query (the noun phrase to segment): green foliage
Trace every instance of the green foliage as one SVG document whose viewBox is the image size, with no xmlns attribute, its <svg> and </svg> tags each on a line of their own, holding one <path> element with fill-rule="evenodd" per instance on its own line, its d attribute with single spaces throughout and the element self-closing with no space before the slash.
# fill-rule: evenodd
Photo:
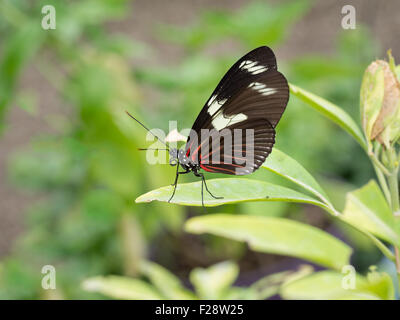
<svg viewBox="0 0 400 320">
<path fill-rule="evenodd" d="M 279 6 L 274 6 L 264 2 L 256 1 L 249 4 L 234 14 L 222 11 L 205 12 L 196 24 L 186 28 L 170 26 L 167 29 L 164 25 L 160 32 L 163 38 L 174 42 L 181 45 L 186 49 L 191 50 L 195 50 L 203 47 L 210 43 L 231 38 L 238 40 L 249 47 L 256 47 L 262 44 L 268 43 L 272 46 L 283 41 L 288 35 L 288 31 L 293 24 L 305 13 L 310 6 L 310 1 L 306 0 L 288 2 Z"/>
<path fill-rule="evenodd" d="M 366 278 L 357 273 L 354 283 L 354 287 L 343 287 L 344 278 L 343 274 L 332 271 L 321 271 L 289 283 L 282 286 L 280 294 L 287 299 L 303 299 L 320 300 L 324 299 L 335 300 L 387 300 L 394 299 L 394 291 L 393 284 L 388 274 L 384 273 L 370 272 Z"/>
<path fill-rule="evenodd" d="M 302 166 L 295 160 L 281 151 L 274 147 L 273 151 L 268 158 L 268 161 L 263 164 L 262 167 L 276 174 L 285 178 L 303 188 L 311 193 L 328 205 L 331 205 L 328 197 L 325 192 L 311 174 Z"/>
<path fill-rule="evenodd" d="M 294 95 L 299 98 L 324 115 L 339 125 L 345 130 L 352 135 L 361 146 L 365 149 L 366 147 L 365 140 L 363 137 L 359 128 L 355 123 L 353 119 L 343 110 L 334 104 L 303 89 L 299 88 L 294 85 L 290 85 L 290 92 Z"/>
<path fill-rule="evenodd" d="M 239 273 L 239 270 L 236 264 L 228 262 L 224 262 L 210 267 L 207 269 L 197 268 L 192 271 L 190 275 L 190 279 L 194 286 L 196 291 L 198 294 L 200 299 L 219 299 L 226 296 L 228 289 L 232 286 L 234 282 L 237 278 Z"/>
<path fill-rule="evenodd" d="M 308 266 L 304 266 L 297 271 L 290 272 L 288 271 L 269 275 L 255 282 L 246 288 L 237 287 L 233 285 L 239 273 L 239 269 L 237 265 L 230 261 L 223 262 L 213 265 L 208 268 L 197 268 L 191 271 L 189 278 L 194 288 L 194 292 L 188 291 L 172 273 L 164 268 L 154 263 L 144 261 L 142 271 L 144 276 L 148 278 L 151 284 L 141 280 L 118 276 L 96 277 L 85 280 L 81 286 L 86 290 L 100 293 L 108 297 L 119 299 L 177 299 L 182 300 L 205 299 L 264 299 L 277 294 L 281 285 L 299 279 L 310 274 L 312 268 Z"/>
<path fill-rule="evenodd" d="M 237 216 L 228 214 L 214 215 L 192 218 L 186 222 L 186 230 L 193 233 L 209 233 L 241 241 L 246 241 L 253 250 L 295 256 L 339 270 L 349 263 L 350 249 L 325 233 L 299 223 L 280 218 L 255 217 Z M 348 192 L 344 211 L 340 215 L 327 198 L 324 192 L 316 181 L 303 167 L 280 151 L 272 159 L 272 166 L 268 166 L 268 159 L 264 166 L 274 172 L 301 186 L 315 195 L 325 202 L 321 207 L 370 237 L 380 250 L 389 258 L 393 260 L 393 255 L 388 248 L 372 235 L 392 243 L 397 255 L 395 262 L 399 269 L 399 242 L 400 230 L 396 215 L 399 209 L 398 168 L 399 163 L 394 146 L 383 153 L 387 158 L 385 166 L 375 159 L 375 168 L 379 178 L 386 174 L 390 189 L 390 199 L 385 199 L 375 180 L 358 190 Z M 375 277 L 373 283 L 362 282 L 355 291 L 347 292 L 340 283 L 341 274 L 331 273 L 319 273 L 292 285 L 282 296 L 292 298 L 314 298 L 319 289 L 318 283 L 326 284 L 318 298 L 353 299 L 362 297 L 368 299 L 378 298 L 392 299 L 394 295 L 393 285 L 389 276 Z M 220 191 L 223 199 L 208 200 L 208 205 L 231 203 L 237 201 L 260 201 L 263 197 L 259 194 L 271 193 L 271 200 L 278 200 L 281 193 L 281 201 L 291 201 L 289 189 L 265 184 L 261 181 L 240 179 L 209 180 L 209 185 Z M 348 132 L 363 146 L 365 151 L 369 149 L 364 141 L 370 137 L 363 137 L 361 132 L 348 114 L 328 101 L 292 85 L 292 91 L 312 107 L 326 115 Z M 181 185 L 176 202 L 187 205 L 197 204 L 193 197 L 194 188 L 199 188 L 199 183 Z M 152 191 L 138 198 L 136 202 L 156 200 L 164 201 L 168 199 L 166 192 L 172 193 L 170 187 Z M 385 179 L 380 179 L 381 187 L 387 187 Z M 319 206 L 320 201 L 313 202 L 307 201 Z M 396 107 L 399 101 L 394 101 Z M 371 157 L 376 155 L 371 153 Z"/>
<path fill-rule="evenodd" d="M 150 285 L 143 281 L 135 279 L 131 279 L 118 276 L 110 276 L 106 277 L 97 277 L 90 279 L 86 280 L 83 284 L 84 289 L 91 291 L 99 292 L 110 297 L 118 299 L 139 300 L 147 300 L 162 299 L 162 296 L 157 293 Z"/>
<path fill-rule="evenodd" d="M 378 237 L 395 245 L 399 245 L 400 230 L 396 230 L 397 228 L 393 214 L 377 184 L 373 179 L 368 184 L 357 190 L 348 193 L 346 199 L 347 199 L 342 218 L 346 221 L 353 225 L 357 225 L 357 228 L 364 230 L 373 234 Z"/>
<path fill-rule="evenodd" d="M 214 206 L 249 201 L 281 201 L 307 203 L 318 205 L 323 208 L 324 204 L 306 195 L 300 193 L 291 189 L 265 182 L 254 180 L 239 178 L 226 178 L 224 179 L 216 179 L 210 180 L 206 183 L 210 190 L 218 190 L 218 196 L 223 199 L 217 199 L 213 198 L 209 195 L 204 194 L 204 201 L 205 206 Z M 191 205 L 202 206 L 200 192 L 201 186 L 201 182 L 197 182 L 177 185 L 175 197 L 170 202 L 184 205 Z M 136 203 L 149 202 L 155 200 L 167 202 L 170 198 L 173 191 L 173 186 L 167 186 L 149 192 L 136 199 Z M 249 191 L 243 193 L 244 189 Z"/>
<path fill-rule="evenodd" d="M 15 89 L 17 85 L 17 81 L 23 69 L 31 58 L 36 54 L 43 41 L 43 33 L 38 24 L 36 23 L 26 23 L 17 31 L 6 36 L 2 44 L 5 49 L 3 51 L 0 57 L 0 95 L 2 98 L 0 102 L 0 126 L 2 124 L 7 106 L 12 102 L 14 95 Z M 2 5 L 5 6 L 6 2 Z"/>
<path fill-rule="evenodd" d="M 266 217 L 255 217 L 224 215 L 213 214 L 200 217 L 192 218 L 186 222 L 185 226 L 187 231 L 198 234 L 206 232 L 236 240 L 248 242 L 251 249 L 262 252 L 288 255 L 300 258 L 328 267 L 340 270 L 344 265 L 349 264 L 349 258 L 352 250 L 347 245 L 326 233 L 315 228 L 292 220 L 280 218 Z"/>
<path fill-rule="evenodd" d="M 157 264 L 149 261 L 142 261 L 140 270 L 143 276 L 147 277 L 150 281 L 155 287 L 165 298 L 170 299 L 192 299 L 193 295 L 186 289 L 182 285 L 180 280 L 175 276 L 164 268 Z"/>
<path fill-rule="evenodd" d="M 357 185 L 363 184 L 373 173 L 363 150 L 359 148 L 356 143 L 365 144 L 360 137 L 354 124 L 359 122 L 359 111 L 356 107 L 359 103 L 359 95 L 354 93 L 359 91 L 361 78 L 368 63 L 380 54 L 378 50 L 378 45 L 372 41 L 372 37 L 367 30 L 360 24 L 356 30 L 341 32 L 336 42 L 337 51 L 333 55 L 321 56 L 310 54 L 294 58 L 287 67 L 287 76 L 291 83 L 301 85 L 303 92 L 299 92 L 300 96 L 292 89 L 292 94 L 300 98 L 305 104 L 299 103 L 299 99 L 291 99 L 288 109 L 292 111 L 285 115 L 285 128 L 278 141 L 279 147 L 283 150 L 290 150 L 292 155 L 307 168 L 314 169 L 315 174 L 331 172 Z M 317 93 L 319 98 L 325 97 L 323 100 L 314 101 L 316 109 L 330 119 L 330 106 L 336 115 L 337 108 L 328 105 L 323 109 L 324 101 L 333 101 L 335 106 L 341 106 L 336 117 L 342 117 L 343 111 L 347 113 L 354 119 L 345 124 L 358 136 L 357 142 L 347 138 L 346 132 L 337 127 L 328 120 L 323 119 L 311 109 L 307 110 L 303 106 L 312 106 L 307 103 L 307 95 L 301 98 L 302 93 Z M 312 131 L 325 133 L 321 135 L 311 134 L 309 123 L 312 123 Z M 344 119 L 337 118 L 336 124 Z M 298 137 L 308 137 L 301 141 Z"/>
<path fill-rule="evenodd" d="M 2 112 L 17 97 L 23 97 L 24 92 L 15 91 L 19 76 L 30 59 L 35 59 L 36 68 L 63 100 L 63 106 L 70 109 L 62 116 L 58 116 L 58 121 L 62 126 L 55 124 L 56 134 L 32 138 L 32 144 L 9 158 L 9 177 L 16 186 L 39 193 L 46 193 L 46 200 L 32 207 L 29 211 L 27 230 L 13 249 L 17 263 L 12 257 L 4 259 L 0 288 L 1 297 L 24 298 L 47 297 L 40 288 L 41 266 L 48 264 L 56 265 L 57 273 L 57 287 L 61 297 L 70 298 L 96 297 L 80 289 L 79 284 L 84 277 L 112 273 L 133 275 L 137 273 L 139 262 L 146 253 L 147 239 L 153 237 L 161 227 L 174 230 L 181 222 L 180 208 L 163 209 L 155 205 L 150 215 L 145 215 L 145 208 L 132 208 L 132 196 L 152 187 L 161 181 L 167 182 L 168 173 L 160 168 L 148 168 L 136 148 L 142 144 L 143 132 L 128 119 L 124 113 L 125 107 L 133 111 L 140 102 L 138 85 L 132 76 L 129 58 L 143 52 L 144 47 L 121 36 L 115 38 L 106 34 L 100 24 L 121 17 L 127 11 L 127 1 L 105 1 L 53 2 L 57 12 L 57 29 L 45 32 L 40 27 L 37 16 L 42 4 L 38 3 L 30 8 L 18 3 L 2 2 L 2 7 L 18 15 L 21 28 L 11 22 L 1 31 L 6 37 L 1 55 L 0 84 L 2 97 L 4 88 L 8 98 L 2 101 Z M 17 269 L 22 285 L 15 284 L 13 277 Z M 157 177 L 157 182 L 146 178 L 151 173 Z M 122 46 L 131 43 L 129 50 L 137 50 L 129 53 Z M 134 181 L 147 181 L 140 184 Z"/>
<path fill-rule="evenodd" d="M 161 40 L 176 44 L 185 54 L 179 64 L 166 67 L 144 64 L 134 59 L 157 54 L 148 46 L 119 34 L 111 35 L 103 25 L 123 18 L 129 7 L 129 1 L 87 0 L 72 2 L 52 1 L 57 11 L 57 29 L 47 32 L 42 31 L 36 17 L 45 0 L 29 5 L 23 1 L 3 1 L 0 5 L 0 30 L 2 41 L 0 56 L 0 125 L 7 110 L 14 102 L 27 109 L 37 94 L 18 91 L 18 80 L 27 66 L 34 66 L 59 95 L 67 112 L 54 123 L 55 134 L 33 138 L 31 144 L 9 158 L 9 177 L 16 186 L 46 195 L 46 199 L 30 208 L 25 232 L 9 256 L 0 264 L 0 298 L 52 298 L 40 289 L 40 267 L 51 263 L 57 268 L 57 291 L 53 297 L 61 298 L 180 299 L 265 299 L 279 293 L 283 298 L 393 298 L 393 286 L 388 276 L 381 274 L 373 280 L 358 274 L 362 286 L 352 293 L 338 289 L 340 274 L 336 271 L 313 272 L 310 268 L 267 275 L 247 287 L 234 286 L 240 269 L 234 261 L 220 263 L 207 268 L 193 268 L 189 277 L 195 292 L 189 291 L 177 276 L 160 265 L 147 261 L 148 252 L 157 247 L 166 252 L 176 252 L 175 244 L 165 240 L 162 230 L 179 238 L 184 212 L 197 213 L 192 208 L 162 203 L 133 204 L 133 197 L 148 192 L 136 201 L 169 200 L 171 187 L 158 187 L 169 184 L 173 172 L 160 166 L 148 166 L 143 155 L 136 150 L 143 145 L 145 133 L 123 113 L 126 108 L 153 127 L 166 127 L 165 119 L 176 119 L 184 128 L 191 125 L 201 106 L 229 66 L 237 59 L 238 53 L 266 44 L 275 49 L 288 38 L 292 25 L 304 15 L 311 5 L 311 1 L 291 1 L 280 5 L 252 2 L 235 12 L 206 11 L 189 27 L 161 26 L 156 30 Z M 187 231 L 217 235 L 206 239 L 207 249 L 215 251 L 221 240 L 217 236 L 248 242 L 253 250 L 294 256 L 338 270 L 349 261 L 351 248 L 325 231 L 282 217 L 290 213 L 292 217 L 301 211 L 292 202 L 313 204 L 335 216 L 340 213 L 333 197 L 329 195 L 322 174 L 351 180 L 352 184 L 362 184 L 371 177 L 372 169 L 363 152 L 366 140 L 354 119 L 360 80 L 366 65 L 376 54 L 375 46 L 364 28 L 340 34 L 333 56 L 328 57 L 317 55 L 301 56 L 282 64 L 278 56 L 279 67 L 291 81 L 307 89 L 291 85 L 292 97 L 278 130 L 278 148 L 290 151 L 291 157 L 276 149 L 252 179 L 208 179 L 209 188 L 225 198 L 217 200 L 206 197 L 206 205 L 225 205 L 217 210 L 225 214 L 191 218 L 186 225 Z M 399 232 L 389 215 L 388 192 L 379 180 L 384 196 L 375 183 L 349 193 L 346 208 L 339 217 L 364 234 L 392 261 L 395 256 L 382 240 L 398 245 Z M 179 184 L 174 203 L 193 206 L 200 206 L 200 183 Z M 209 52 L 228 42 L 239 48 L 210 57 Z M 254 210 L 257 216 L 237 216 L 232 213 L 248 214 L 251 201 L 257 201 Z M 240 258 L 241 252 L 226 239 L 233 256 Z M 149 88 L 157 99 L 142 99 Z M 343 198 L 342 188 L 334 187 L 335 196 Z M 370 200 L 379 199 L 379 208 Z M 324 114 L 327 119 L 318 116 L 314 110 Z M 356 139 L 350 141 L 346 132 Z M 331 125 L 329 119 L 340 126 Z"/>
</svg>

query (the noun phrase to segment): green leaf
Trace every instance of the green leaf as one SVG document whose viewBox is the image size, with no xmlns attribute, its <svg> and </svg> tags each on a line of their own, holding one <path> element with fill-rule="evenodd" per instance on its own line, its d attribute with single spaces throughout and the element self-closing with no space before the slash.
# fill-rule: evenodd
<svg viewBox="0 0 400 320">
<path fill-rule="evenodd" d="M 168 299 L 183 300 L 192 299 L 196 298 L 192 293 L 184 288 L 181 283 L 179 279 L 173 274 L 166 269 L 159 265 L 155 263 L 148 261 L 143 261 L 140 267 L 142 274 L 148 277 L 154 286 Z"/>
<path fill-rule="evenodd" d="M 353 275 L 350 274 L 328 271 L 322 271 L 286 284 L 281 289 L 280 295 L 286 299 L 293 299 L 322 300 L 326 299 L 335 300 L 339 299 L 344 300 L 353 299 L 362 300 L 393 299 L 394 295 L 393 286 L 389 276 L 385 274 L 375 276 L 376 279 L 366 278 L 354 272 L 354 288 L 346 286 L 352 282 L 345 279 Z"/>
<path fill-rule="evenodd" d="M 207 185 L 210 191 L 217 196 L 222 196 L 224 199 L 214 199 L 204 190 L 204 202 L 205 206 L 217 206 L 225 204 L 235 203 L 247 201 L 277 201 L 296 202 L 313 204 L 329 210 L 325 204 L 313 198 L 288 188 L 273 184 L 256 180 L 245 179 L 241 178 L 225 178 L 221 179 L 213 179 L 207 181 Z M 178 184 L 175 195 L 171 202 L 177 204 L 195 206 L 201 206 L 201 181 L 192 183 Z M 167 202 L 171 197 L 173 190 L 173 186 L 166 186 L 149 192 L 136 198 L 136 203 L 149 202 L 156 200 Z"/>
<path fill-rule="evenodd" d="M 395 262 L 396 259 L 394 255 L 390 249 L 376 237 L 372 234 L 369 232 L 358 229 L 359 231 L 364 232 L 364 233 L 378 248 L 388 259 L 394 262 Z M 352 225 L 353 227 L 355 226 L 353 225 Z"/>
<path fill-rule="evenodd" d="M 187 221 L 185 227 L 187 231 L 198 234 L 205 233 L 209 233 L 240 241 L 246 241 L 253 250 L 263 252 L 292 256 L 300 258 L 334 269 L 339 269 L 343 266 L 349 263 L 349 258 L 352 251 L 349 246 L 325 232 L 311 226 L 298 222 L 281 218 L 250 216 L 235 216 L 224 214 L 218 214 L 192 218 Z"/>
<path fill-rule="evenodd" d="M 131 278 L 118 276 L 108 276 L 104 277 L 100 276 L 87 279 L 82 284 L 83 289 L 89 291 L 93 292 L 97 292 L 109 297 L 118 299 L 135 300 L 152 300 L 150 299 L 158 300 L 163 298 L 152 286 L 143 281 Z"/>
<path fill-rule="evenodd" d="M 301 265 L 297 271 L 285 271 L 271 274 L 260 279 L 255 282 L 246 289 L 254 292 L 253 295 L 256 299 L 264 300 L 274 295 L 278 294 L 282 285 L 291 281 L 293 281 L 306 276 L 313 272 L 313 267 L 309 265 Z"/>
<path fill-rule="evenodd" d="M 347 194 L 345 208 L 341 217 L 342 219 L 361 231 L 368 232 L 395 245 L 399 245 L 399 234 L 396 232 L 395 221 L 391 211 L 380 189 L 374 180 L 371 180 L 370 182 L 361 188 Z"/>
<path fill-rule="evenodd" d="M 295 160 L 276 148 L 274 148 L 272 152 L 265 162 L 262 167 L 287 179 L 293 182 L 312 193 L 322 200 L 325 203 L 333 207 L 330 203 L 329 199 L 325 192 L 309 172 L 301 165 Z"/>
<path fill-rule="evenodd" d="M 200 299 L 221 299 L 225 298 L 229 291 L 229 289 L 236 279 L 239 273 L 239 267 L 234 263 L 229 261 L 225 261 L 214 265 L 206 269 L 201 268 L 197 268 L 192 271 L 190 275 L 190 280 L 194 286 L 198 295 Z"/>
<path fill-rule="evenodd" d="M 367 279 L 369 283 L 368 287 L 371 291 L 376 293 L 380 297 L 383 299 L 395 299 L 395 292 L 392 279 L 388 273 L 384 272 L 376 272 L 377 266 L 370 266 L 370 271 L 367 275 Z"/>
<path fill-rule="evenodd" d="M 364 138 L 359 128 L 352 118 L 342 109 L 334 104 L 318 96 L 311 93 L 292 84 L 290 84 L 290 92 L 315 109 L 340 126 L 351 135 L 352 135 L 359 144 L 367 151 L 367 146 Z"/>
</svg>

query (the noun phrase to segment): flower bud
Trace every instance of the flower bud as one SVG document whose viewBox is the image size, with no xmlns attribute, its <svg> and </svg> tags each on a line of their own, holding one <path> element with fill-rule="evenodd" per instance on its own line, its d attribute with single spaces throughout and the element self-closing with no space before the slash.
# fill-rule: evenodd
<svg viewBox="0 0 400 320">
<path fill-rule="evenodd" d="M 365 134 L 368 140 L 369 141 L 373 140 L 372 135 L 372 129 L 381 109 L 383 101 L 384 95 L 384 61 L 379 60 L 370 64 L 366 70 L 363 79 L 361 88 L 360 101 L 362 124 Z"/>
<path fill-rule="evenodd" d="M 362 124 L 368 141 L 377 140 L 388 149 L 400 136 L 400 84 L 394 71 L 386 61 L 381 60 L 377 60 L 370 65 L 365 72 L 362 84 L 360 100 L 361 100 L 361 108 Z"/>
</svg>

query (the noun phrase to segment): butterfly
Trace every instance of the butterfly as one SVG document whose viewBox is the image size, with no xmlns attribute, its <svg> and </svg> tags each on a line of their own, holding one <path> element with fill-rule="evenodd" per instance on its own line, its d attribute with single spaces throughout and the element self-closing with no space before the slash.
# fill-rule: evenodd
<svg viewBox="0 0 400 320">
<path fill-rule="evenodd" d="M 171 165 L 177 167 L 172 194 L 168 202 L 172 200 L 176 191 L 179 175 L 191 173 L 202 179 L 201 190 L 202 206 L 204 207 L 203 185 L 212 198 L 222 199 L 211 193 L 207 186 L 205 177 L 202 171 L 234 175 L 247 175 L 257 170 L 264 162 L 272 150 L 275 140 L 275 129 L 287 105 L 289 98 L 289 89 L 287 80 L 277 69 L 276 59 L 272 50 L 266 46 L 262 46 L 251 51 L 238 60 L 223 77 L 198 115 L 193 125 L 185 146 L 181 149 L 171 148 L 164 142 L 169 151 Z M 146 129 L 150 130 L 128 113 L 135 120 Z M 232 131 L 234 136 L 232 140 Z"/>
</svg>

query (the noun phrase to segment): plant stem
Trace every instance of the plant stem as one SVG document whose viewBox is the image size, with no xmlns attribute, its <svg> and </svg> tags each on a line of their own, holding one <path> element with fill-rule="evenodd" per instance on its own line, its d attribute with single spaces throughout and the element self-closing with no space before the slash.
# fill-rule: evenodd
<svg viewBox="0 0 400 320">
<path fill-rule="evenodd" d="M 375 144 L 375 153 L 372 149 L 372 145 L 368 151 L 368 155 L 371 160 L 377 177 L 382 190 L 389 205 L 391 208 L 391 196 L 387 182 L 386 178 L 390 175 L 390 173 L 386 167 L 381 163 L 379 159 L 379 155 L 381 150 L 380 144 L 376 143 Z"/>
<path fill-rule="evenodd" d="M 370 153 L 369 155 L 371 160 L 372 160 L 373 164 L 381 170 L 381 172 L 388 176 L 390 173 L 386 168 L 379 160 L 374 153 Z"/>
<path fill-rule="evenodd" d="M 399 277 L 400 273 L 400 257 L 399 250 L 396 246 L 395 248 L 395 252 L 396 264 L 396 269 Z M 400 278 L 399 281 L 400 282 Z M 398 284 L 400 285 L 400 283 Z"/>
<path fill-rule="evenodd" d="M 373 166 L 378 179 L 379 183 L 387 201 L 390 207 L 391 207 L 391 203 L 392 199 L 391 198 L 391 194 L 389 190 L 385 175 L 379 169 L 374 163 Z"/>
<path fill-rule="evenodd" d="M 399 198 L 398 179 L 398 167 L 391 172 L 391 173 L 388 179 L 391 198 L 391 204 L 393 213 L 397 212 L 399 209 Z"/>
<path fill-rule="evenodd" d="M 395 219 L 397 219 L 395 213 L 398 212 L 400 206 L 399 201 L 398 175 L 399 168 L 395 167 L 391 172 L 390 176 L 388 178 L 389 186 L 391 197 L 391 203 L 393 214 L 395 215 Z M 395 256 L 396 268 L 399 285 L 399 290 L 400 288 L 400 260 L 399 245 L 398 245 L 394 247 L 395 251 Z"/>
</svg>

